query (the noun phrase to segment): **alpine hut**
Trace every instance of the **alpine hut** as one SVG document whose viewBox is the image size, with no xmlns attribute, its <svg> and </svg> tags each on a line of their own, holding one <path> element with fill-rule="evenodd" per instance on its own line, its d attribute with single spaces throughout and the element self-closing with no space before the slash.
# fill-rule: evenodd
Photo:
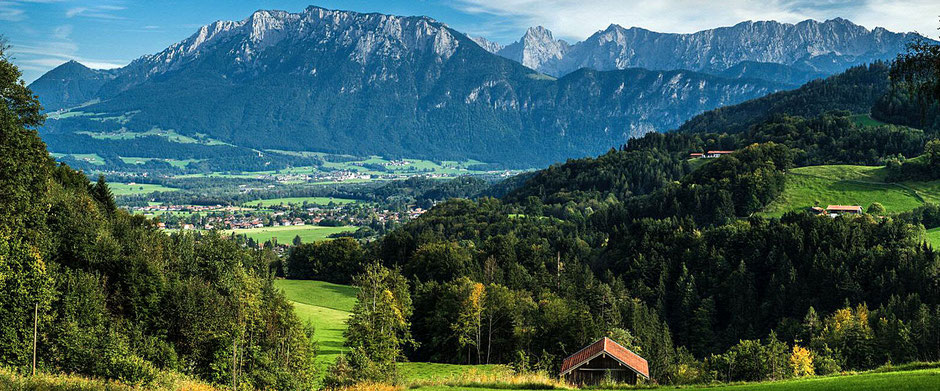
<svg viewBox="0 0 940 391">
<path fill-rule="evenodd" d="M 643 358 L 609 338 L 604 337 L 568 357 L 563 361 L 560 374 L 567 382 L 578 385 L 596 385 L 607 378 L 619 383 L 636 384 L 639 377 L 650 380 L 648 362 Z"/>
</svg>

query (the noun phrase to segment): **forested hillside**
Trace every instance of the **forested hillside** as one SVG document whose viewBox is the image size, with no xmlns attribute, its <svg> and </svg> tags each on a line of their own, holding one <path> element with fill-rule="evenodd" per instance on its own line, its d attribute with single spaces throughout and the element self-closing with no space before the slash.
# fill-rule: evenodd
<svg viewBox="0 0 940 391">
<path fill-rule="evenodd" d="M 777 218 L 763 217 L 763 211 L 787 190 L 787 172 L 795 167 L 831 164 L 882 165 L 914 158 L 940 162 L 936 132 L 859 117 L 870 112 L 886 93 L 904 87 L 887 74 L 898 67 L 880 63 L 858 68 L 788 94 L 779 94 L 731 108 L 703 115 L 727 125 L 710 132 L 698 118 L 676 132 L 646 135 L 596 158 L 571 160 L 510 182 L 513 189 L 500 199 L 454 200 L 440 203 L 424 215 L 364 247 L 363 257 L 344 260 L 360 270 L 373 259 L 408 279 L 411 303 L 397 302 L 411 313 L 410 337 L 417 343 L 400 345 L 408 359 L 456 363 L 511 363 L 516 367 L 555 371 L 560 360 L 601 336 L 610 336 L 646 358 L 657 383 L 763 380 L 873 368 L 883 364 L 940 359 L 940 255 L 924 241 L 924 230 L 940 224 L 935 205 L 892 216 L 873 206 L 868 214 L 830 218 L 807 212 L 811 205 Z M 295 251 L 286 271 L 338 257 Z M 690 153 L 729 149 L 735 152 L 714 159 L 690 158 Z"/>
<path fill-rule="evenodd" d="M 684 133 L 739 133 L 774 116 L 784 115 L 808 117 L 812 117 L 834 110 L 844 110 L 854 114 L 867 114 L 872 111 L 872 106 L 888 92 L 889 80 L 889 64 L 877 62 L 872 64 L 854 67 L 840 74 L 824 79 L 813 80 L 797 89 L 779 92 L 760 98 L 706 112 L 694 117 L 680 126 L 677 132 Z"/>
<path fill-rule="evenodd" d="M 0 49 L 0 212 L 0 333 L 0 366 L 29 373 L 35 345 L 37 370 L 48 372 L 75 373 L 147 386 L 164 373 L 180 373 L 213 383 L 262 389 L 301 389 L 311 386 L 315 348 L 310 341 L 312 331 L 302 325 L 281 293 L 273 287 L 269 267 L 278 259 L 272 251 L 251 251 L 215 233 L 207 235 L 182 234 L 170 236 L 156 228 L 157 222 L 119 210 L 105 181 L 90 184 L 85 174 L 53 161 L 36 131 L 43 123 L 39 102 L 19 80 L 21 74 Z"/>
</svg>

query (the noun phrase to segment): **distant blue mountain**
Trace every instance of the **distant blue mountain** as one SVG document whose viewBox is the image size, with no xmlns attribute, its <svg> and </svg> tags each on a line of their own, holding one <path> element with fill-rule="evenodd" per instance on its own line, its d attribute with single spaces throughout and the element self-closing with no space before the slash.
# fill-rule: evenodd
<svg viewBox="0 0 940 391">
<path fill-rule="evenodd" d="M 627 65 L 653 69 L 605 67 L 567 71 L 557 79 L 523 65 L 530 57 L 551 65 L 557 53 L 547 49 L 535 54 L 523 47 L 496 50 L 505 54 L 512 50 L 523 50 L 522 63 L 490 53 L 499 45 L 468 37 L 430 18 L 357 13 L 310 7 L 302 12 L 258 11 L 242 21 L 220 21 L 200 28 L 194 35 L 158 53 L 141 57 L 123 68 L 97 72 L 71 62 L 47 73 L 31 85 L 49 111 L 69 109 L 87 114 L 54 116 L 41 133 L 54 152 L 89 151 L 97 147 L 130 155 L 157 154 L 168 148 L 165 144 L 143 146 L 155 137 L 131 140 L 95 138 L 94 133 L 146 132 L 155 128 L 225 142 L 244 150 L 280 149 L 441 159 L 474 159 L 517 166 L 535 166 L 598 153 L 645 132 L 673 129 L 698 113 L 788 89 L 812 74 L 814 78 L 840 66 L 795 72 L 795 64 L 815 64 L 819 58 L 875 59 L 841 51 L 834 57 L 783 55 L 794 51 L 786 47 L 792 26 L 834 26 L 837 22 L 785 25 L 771 22 L 741 24 L 728 29 L 738 32 L 736 43 L 721 41 L 728 54 L 712 49 L 700 54 L 691 46 L 665 51 L 659 57 L 642 60 L 637 53 Z M 580 58 L 578 66 L 602 64 L 600 52 L 572 57 L 574 53 L 586 53 L 587 44 L 609 48 L 608 59 L 617 57 L 621 42 L 663 42 L 647 30 L 611 28 L 574 47 L 555 41 L 560 58 Z M 876 32 L 895 41 L 870 40 L 872 54 L 897 50 L 901 38 L 876 28 Z M 187 157 L 201 149 L 214 156 L 224 152 L 217 146 L 187 145 Z M 533 40 L 551 39 L 546 29 L 531 29 Z M 862 34 L 845 20 L 844 29 L 814 30 Z M 661 35 L 677 43 L 692 40 L 681 35 Z M 764 56 L 739 54 L 756 52 L 761 46 L 772 51 Z M 617 37 L 646 36 L 643 40 L 625 41 Z M 772 62 L 776 58 L 794 59 L 785 65 Z"/>
</svg>

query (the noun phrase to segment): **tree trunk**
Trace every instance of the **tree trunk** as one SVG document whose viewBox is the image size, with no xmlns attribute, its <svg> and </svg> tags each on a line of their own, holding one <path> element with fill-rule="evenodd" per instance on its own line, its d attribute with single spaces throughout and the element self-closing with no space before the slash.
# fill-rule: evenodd
<svg viewBox="0 0 940 391">
<path fill-rule="evenodd" d="M 488 340 L 486 358 L 486 364 L 490 364 L 491 351 L 492 335 L 493 319 L 492 315 L 491 315 L 488 320 Z"/>
</svg>

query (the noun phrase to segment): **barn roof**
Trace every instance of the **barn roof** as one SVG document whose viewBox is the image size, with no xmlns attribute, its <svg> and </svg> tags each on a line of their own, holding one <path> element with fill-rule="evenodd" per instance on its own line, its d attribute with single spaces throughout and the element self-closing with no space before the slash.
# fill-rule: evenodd
<svg viewBox="0 0 940 391">
<path fill-rule="evenodd" d="M 862 210 L 862 206 L 852 205 L 829 205 L 826 210 L 833 211 L 860 211 Z"/>
<path fill-rule="evenodd" d="M 648 380 L 649 376 L 648 362 L 644 359 L 609 338 L 604 337 L 566 358 L 562 363 L 561 374 L 563 376 L 584 364 L 594 358 L 604 353 L 624 365 L 628 367 Z"/>
</svg>

